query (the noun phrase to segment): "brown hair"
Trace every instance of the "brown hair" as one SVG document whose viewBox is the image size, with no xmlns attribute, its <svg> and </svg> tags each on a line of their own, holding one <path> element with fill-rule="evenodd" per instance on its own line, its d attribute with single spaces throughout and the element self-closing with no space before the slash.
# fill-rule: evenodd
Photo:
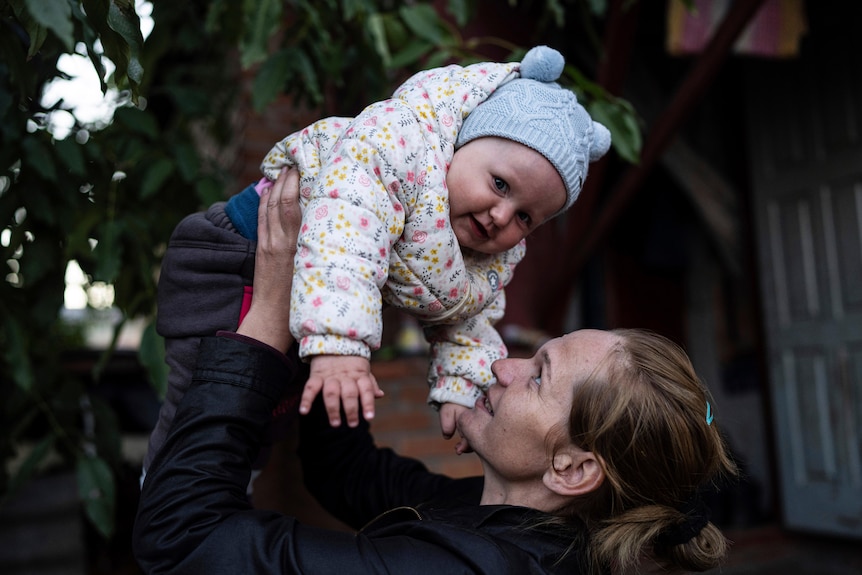
<svg viewBox="0 0 862 575">
<path fill-rule="evenodd" d="M 655 544 L 656 537 L 686 520 L 686 515 L 680 510 L 697 495 L 698 490 L 723 475 L 735 475 L 737 471 L 715 422 L 707 420 L 707 402 L 713 403 L 708 390 L 697 376 L 688 357 L 679 346 L 662 336 L 642 330 L 613 330 L 620 339 L 597 370 L 585 381 L 574 386 L 568 433 L 570 442 L 597 455 L 606 477 L 600 489 L 574 500 L 571 511 L 589 526 L 591 534 L 588 554 L 594 567 L 613 565 L 624 572 L 636 566 L 642 557 L 649 556 L 666 569 L 702 571 L 716 566 L 727 553 L 727 540 L 711 522 L 687 542 L 664 547 Z"/>
</svg>

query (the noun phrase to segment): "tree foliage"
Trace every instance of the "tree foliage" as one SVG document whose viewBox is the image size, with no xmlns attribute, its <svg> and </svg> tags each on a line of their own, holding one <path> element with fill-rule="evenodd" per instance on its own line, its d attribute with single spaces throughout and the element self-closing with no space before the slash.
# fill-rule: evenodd
<svg viewBox="0 0 862 575">
<path fill-rule="evenodd" d="M 5 268 L 0 286 L 0 399 L 2 403 L 0 453 L 5 461 L 18 454 L 23 443 L 31 445 L 13 470 L 0 473 L 0 492 L 5 499 L 43 467 L 52 452 L 76 468 L 83 505 L 94 525 L 107 537 L 113 532 L 114 482 L 120 459 L 117 416 L 92 390 L 114 347 L 107 349 L 91 374 L 75 374 L 67 365 L 68 353 L 81 346 L 81 337 L 62 320 L 65 269 L 71 260 L 77 261 L 91 284 L 113 285 L 115 306 L 125 320 L 154 316 L 157 272 L 166 241 L 180 218 L 221 198 L 229 180 L 224 156 L 204 151 L 226 149 L 234 136 L 231 118 L 236 105 L 241 67 L 254 70 L 253 105 L 260 110 L 281 94 L 325 110 L 343 102 L 367 103 L 389 92 L 399 74 L 452 61 L 480 61 L 484 45 L 503 46 L 514 60 L 525 50 L 498 37 L 464 38 L 460 31 L 475 16 L 475 2 L 464 0 L 431 3 L 400 0 L 192 0 L 152 4 L 153 31 L 144 42 L 133 0 L 9 0 L 0 4 L 0 249 Z M 59 140 L 50 130 L 50 113 L 67 107 L 63 100 L 46 107 L 41 96 L 52 80 L 65 77 L 58 67 L 60 56 L 73 53 L 85 55 L 99 75 L 104 93 L 116 94 L 118 105 L 111 123 L 89 126 L 76 119 L 69 136 Z M 613 98 L 570 65 L 565 77 L 595 116 L 611 127 L 617 151 L 634 162 L 641 144 L 634 113 L 626 102 Z M 161 344 L 151 325 L 145 331 L 139 354 L 157 389 L 163 390 L 166 380 Z M 548 27 L 561 25 L 569 2 L 545 0 L 536 9 Z M 591 1 L 592 10 L 600 15 L 603 3 Z M 106 59 L 116 68 L 108 75 Z"/>
</svg>

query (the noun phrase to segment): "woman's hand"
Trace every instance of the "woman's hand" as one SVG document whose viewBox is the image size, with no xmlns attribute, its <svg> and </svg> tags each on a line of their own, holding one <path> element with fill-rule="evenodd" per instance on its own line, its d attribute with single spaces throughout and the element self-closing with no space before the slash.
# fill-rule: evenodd
<svg viewBox="0 0 862 575">
<path fill-rule="evenodd" d="M 284 169 L 273 186 L 261 193 L 258 212 L 258 239 L 256 251 L 252 302 L 249 310 L 236 333 L 253 338 L 283 352 L 287 351 L 294 341 L 289 329 L 289 318 L 291 291 L 298 234 L 301 223 L 301 210 L 299 204 L 299 175 L 297 169 Z"/>
</svg>

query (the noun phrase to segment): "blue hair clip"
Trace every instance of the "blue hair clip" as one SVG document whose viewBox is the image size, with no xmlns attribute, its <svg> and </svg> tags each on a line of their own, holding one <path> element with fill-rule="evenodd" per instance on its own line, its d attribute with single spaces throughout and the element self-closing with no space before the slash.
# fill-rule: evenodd
<svg viewBox="0 0 862 575">
<path fill-rule="evenodd" d="M 706 405 L 706 422 L 708 426 L 712 423 L 714 418 L 710 404 L 707 400 Z"/>
</svg>

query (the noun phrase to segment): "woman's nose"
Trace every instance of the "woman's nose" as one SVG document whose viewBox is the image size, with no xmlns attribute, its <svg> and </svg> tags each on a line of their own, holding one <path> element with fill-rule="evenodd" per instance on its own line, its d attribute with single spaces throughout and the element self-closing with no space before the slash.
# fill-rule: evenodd
<svg viewBox="0 0 862 575">
<path fill-rule="evenodd" d="M 511 366 L 511 359 L 499 359 L 494 361 L 491 365 L 491 371 L 498 385 L 507 386 L 511 383 L 511 375 L 512 371 Z"/>
</svg>

